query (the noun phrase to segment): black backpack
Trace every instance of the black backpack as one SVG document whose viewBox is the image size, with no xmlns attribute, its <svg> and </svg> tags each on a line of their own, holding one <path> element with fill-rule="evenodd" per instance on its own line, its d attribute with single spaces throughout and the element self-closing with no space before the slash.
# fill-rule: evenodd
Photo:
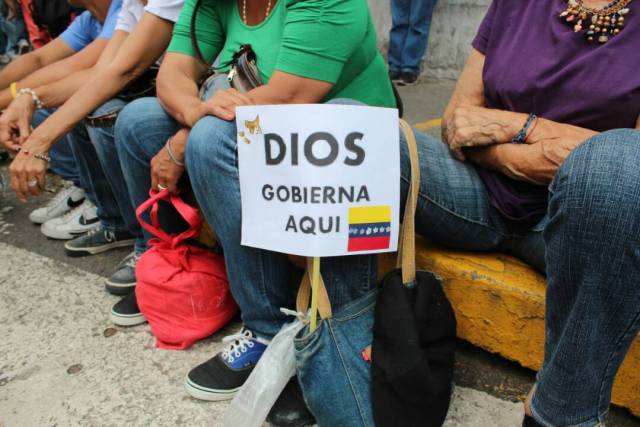
<svg viewBox="0 0 640 427">
<path fill-rule="evenodd" d="M 42 30 L 47 30 L 53 39 L 58 36 L 69 26 L 72 15 L 79 13 L 81 9 L 70 6 L 67 0 L 33 0 L 31 4 L 32 15 L 35 23 Z"/>
</svg>

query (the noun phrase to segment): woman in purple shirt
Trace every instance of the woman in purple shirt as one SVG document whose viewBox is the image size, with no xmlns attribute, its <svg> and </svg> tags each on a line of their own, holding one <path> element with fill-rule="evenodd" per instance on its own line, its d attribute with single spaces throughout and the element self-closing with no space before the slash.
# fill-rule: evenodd
<svg viewBox="0 0 640 427">
<path fill-rule="evenodd" d="M 547 276 L 545 359 L 535 386 L 525 404 L 525 426 L 593 426 L 603 422 L 608 411 L 614 377 L 640 327 L 640 131 L 634 129 L 640 125 L 640 3 L 623 0 L 494 0 L 473 43 L 474 47 L 444 116 L 442 134 L 446 145 L 424 135 L 420 149 L 423 179 L 416 227 L 420 233 L 441 244 L 476 251 L 503 251 L 524 259 Z M 408 156 L 403 151 L 403 194 L 407 194 Z"/>
</svg>

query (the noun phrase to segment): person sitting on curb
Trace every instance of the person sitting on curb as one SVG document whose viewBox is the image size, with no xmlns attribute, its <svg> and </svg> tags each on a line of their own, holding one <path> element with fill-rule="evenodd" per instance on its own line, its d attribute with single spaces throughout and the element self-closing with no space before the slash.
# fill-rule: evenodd
<svg viewBox="0 0 640 427">
<path fill-rule="evenodd" d="M 640 231 L 640 176 L 637 171 L 640 154 L 640 75 L 627 72 L 640 66 L 640 57 L 636 53 L 640 40 L 640 25 L 625 23 L 640 11 L 639 5 L 623 0 L 530 1 L 493 0 L 474 40 L 473 49 L 443 117 L 443 143 L 424 135 L 419 148 L 423 175 L 415 224 L 420 233 L 440 244 L 466 250 L 500 252 L 515 255 L 546 275 L 545 357 L 535 385 L 526 401 L 523 426 L 567 427 L 574 426 L 592 427 L 606 422 L 614 377 L 640 328 L 640 277 L 638 239 Z M 408 176 L 406 158 L 403 154 L 403 186 Z"/>
<path fill-rule="evenodd" d="M 415 229 L 436 243 L 466 250 L 510 253 L 522 259 L 547 275 L 545 360 L 525 405 L 524 426 L 596 426 L 606 421 L 614 377 L 640 327 L 640 274 L 637 236 L 640 232 L 640 175 L 636 172 L 640 154 L 640 76 L 626 72 L 640 64 L 636 51 L 640 38 L 640 25 L 626 26 L 632 4 L 619 0 L 612 6 L 605 1 L 587 0 L 568 3 L 552 0 L 538 2 L 494 0 L 473 43 L 474 47 L 443 118 L 443 142 L 418 132 L 421 178 Z M 291 267 L 285 255 L 240 246 L 241 221 L 235 127 L 232 121 L 235 106 L 256 101 L 228 90 L 218 92 L 216 117 L 199 118 L 187 105 L 203 106 L 194 99 L 191 105 L 184 97 L 195 94 L 195 82 L 175 90 L 160 94 L 173 115 L 192 125 L 187 118 L 198 118 L 186 141 L 186 168 L 199 203 L 224 248 L 232 291 L 241 308 L 246 331 L 236 336 L 231 350 L 239 350 L 238 370 L 229 368 L 229 350 L 189 372 L 187 383 L 194 394 L 216 400 L 233 394 L 263 349 L 267 340 L 284 322 L 277 309 L 294 305 L 289 275 Z M 341 290 L 348 296 L 374 286 L 377 270 L 376 256 L 334 258 L 323 262 L 322 273 L 331 293 Z M 139 123 L 135 132 L 122 130 L 131 147 L 152 145 L 150 138 L 143 142 L 144 125 L 165 113 L 158 107 L 145 118 L 133 103 L 120 119 Z M 408 152 L 401 141 L 401 204 L 406 197 L 410 175 Z M 345 300 L 331 294 L 332 303 L 340 304 Z M 166 68 L 173 84 L 180 80 Z M 181 126 L 175 122 L 166 135 Z"/>
<path fill-rule="evenodd" d="M 89 78 L 92 68 L 98 61 L 109 62 L 108 56 L 101 58 L 112 34 L 121 5 L 121 0 L 75 0 L 72 5 L 87 9 L 57 38 L 43 47 L 20 57 L 0 72 L 0 108 L 6 109 L 0 120 L 0 140 L 9 150 L 16 150 L 30 132 L 32 124 L 35 128 L 53 112 L 49 107 L 57 105 Z M 29 216 L 32 222 L 43 225 L 42 230 L 45 235 L 54 238 L 70 238 L 76 233 L 81 233 L 95 227 L 98 220 L 95 206 L 96 198 L 91 184 L 81 170 L 92 166 L 78 164 L 73 153 L 70 140 L 87 138 L 85 134 L 80 131 L 69 133 L 48 155 L 51 159 L 50 166 L 53 171 L 64 179 L 63 189 L 44 206 L 33 211 Z M 36 106 L 45 107 L 36 110 Z"/>
<path fill-rule="evenodd" d="M 105 51 L 109 53 L 109 62 L 100 61 L 92 71 L 92 76 L 65 102 L 32 132 L 21 145 L 22 149 L 32 153 L 46 153 L 74 127 L 86 127 L 82 122 L 89 115 L 98 119 L 90 119 L 84 133 L 88 138 L 82 141 L 74 139 L 73 148 L 79 164 L 92 165 L 86 169 L 86 177 L 94 188 L 97 204 L 106 215 L 101 215 L 98 227 L 67 242 L 65 248 L 68 255 L 73 256 L 93 255 L 115 248 L 136 244 L 135 251 L 126 257 L 106 283 L 107 291 L 119 295 L 131 293 L 136 285 L 135 265 L 139 255 L 146 249 L 146 242 L 135 214 L 135 206 L 131 202 L 127 185 L 120 170 L 114 139 L 114 129 L 117 113 L 126 105 L 126 101 L 117 97 L 129 84 L 155 64 L 164 53 L 170 41 L 174 24 L 178 17 L 183 4 L 183 0 L 124 0 L 112 38 Z M 18 155 L 10 167 L 13 186 L 20 198 L 40 195 L 43 185 L 29 186 L 32 180 L 43 183 L 46 163 L 34 156 Z M 138 313 L 134 318 L 119 310 L 111 315 L 119 325 L 129 325 L 141 323 L 145 319 Z M 26 105 L 33 108 L 33 104 Z"/>
<path fill-rule="evenodd" d="M 116 126 L 116 142 L 133 201 L 140 203 L 148 197 L 149 187 L 176 189 L 185 167 L 198 201 L 207 220 L 216 232 L 223 249 L 232 292 L 241 309 L 245 329 L 232 337 L 229 347 L 189 373 L 186 380 L 187 391 L 194 397 L 206 400 L 230 400 L 247 378 L 271 339 L 287 319 L 278 308 L 294 306 L 288 256 L 239 246 L 240 204 L 235 154 L 235 106 L 249 104 L 323 103 L 340 98 L 352 98 L 362 103 L 378 106 L 395 107 L 395 99 L 384 61 L 376 47 L 376 36 L 366 0 L 344 2 L 334 1 L 268 0 L 235 2 L 231 0 L 199 0 L 187 2 L 179 20 L 167 55 L 160 70 L 158 82 L 158 99 L 149 98 L 135 101 L 122 110 Z M 216 57 L 226 73 L 233 54 L 244 44 L 250 44 L 257 57 L 257 66 L 264 85 L 245 93 L 230 88 L 226 76 L 221 74 L 208 89 L 214 94 L 204 102 L 198 95 L 198 82 Z M 343 259 L 327 260 L 325 265 L 338 267 L 340 274 L 325 277 L 328 283 L 338 284 L 330 289 L 336 308 L 355 299 L 372 288 L 375 274 L 368 263 L 369 257 L 351 257 L 352 269 L 339 269 L 348 262 Z M 298 389 L 289 387 L 270 415 L 270 421 L 276 425 L 284 425 L 283 407 L 292 405 L 289 422 L 304 425 L 311 421 Z"/>
</svg>

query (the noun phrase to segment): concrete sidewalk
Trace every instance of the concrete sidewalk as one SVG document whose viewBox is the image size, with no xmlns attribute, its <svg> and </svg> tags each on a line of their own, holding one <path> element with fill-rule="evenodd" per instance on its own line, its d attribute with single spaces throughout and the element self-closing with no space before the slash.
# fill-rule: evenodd
<svg viewBox="0 0 640 427">
<path fill-rule="evenodd" d="M 221 426 L 227 403 L 200 403 L 187 395 L 182 384 L 186 372 L 196 364 L 207 359 L 221 348 L 221 337 L 239 326 L 238 322 L 186 351 L 156 350 L 148 325 L 130 328 L 113 328 L 106 313 L 115 299 L 103 291 L 104 278 L 6 244 L 0 244 L 0 321 L 3 337 L 0 350 L 0 427 L 37 426 Z M 519 425 L 521 406 L 466 388 L 458 387 L 446 426 L 508 427 Z"/>
</svg>

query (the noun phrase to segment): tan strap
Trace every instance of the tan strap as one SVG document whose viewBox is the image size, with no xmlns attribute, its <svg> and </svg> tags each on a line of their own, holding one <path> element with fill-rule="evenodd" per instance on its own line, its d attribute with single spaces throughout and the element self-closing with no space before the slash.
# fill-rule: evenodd
<svg viewBox="0 0 640 427">
<path fill-rule="evenodd" d="M 411 169 L 411 181 L 408 196 L 406 202 L 404 215 L 399 241 L 397 266 L 402 269 L 402 279 L 404 284 L 414 283 L 416 277 L 415 256 L 415 213 L 418 197 L 420 178 L 420 171 L 417 144 L 414 132 L 407 122 L 400 118 L 400 127 L 406 139 L 409 153 Z M 296 305 L 298 312 L 306 313 L 310 306 L 311 290 L 312 258 L 307 258 L 307 267 L 299 288 Z M 332 311 L 328 295 L 322 275 L 320 275 L 318 302 L 318 311 L 322 319 L 332 318 Z"/>
<path fill-rule="evenodd" d="M 406 203 L 399 244 L 397 266 L 402 269 L 402 279 L 404 284 L 409 284 L 414 282 L 416 277 L 415 256 L 415 212 L 417 204 L 420 181 L 420 169 L 416 138 L 412 128 L 406 121 L 400 119 L 400 127 L 405 137 L 407 143 L 411 168 L 411 180 Z"/>
<path fill-rule="evenodd" d="M 296 306 L 298 312 L 306 314 L 310 305 L 311 291 L 312 259 L 313 258 L 307 258 L 307 268 L 302 279 L 298 292 Z M 318 296 L 318 309 L 321 319 L 329 319 L 332 315 L 332 311 L 328 295 L 322 275 L 320 275 L 320 280 L 318 286 L 319 295 Z"/>
</svg>

